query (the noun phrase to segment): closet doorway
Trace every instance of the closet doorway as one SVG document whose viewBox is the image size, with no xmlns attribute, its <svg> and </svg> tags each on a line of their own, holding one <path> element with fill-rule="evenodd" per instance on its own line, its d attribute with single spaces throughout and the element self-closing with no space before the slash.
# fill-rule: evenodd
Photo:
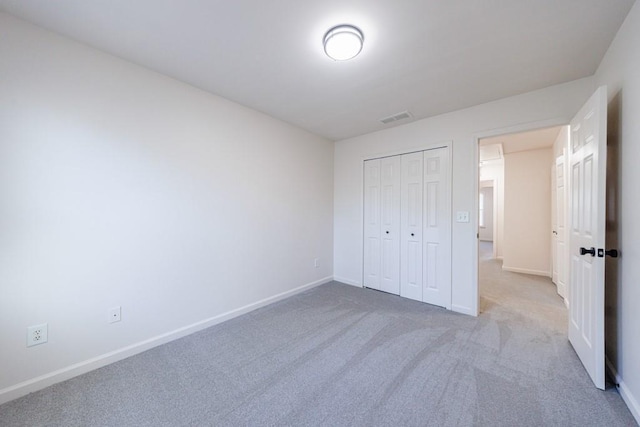
<svg viewBox="0 0 640 427">
<path fill-rule="evenodd" d="M 450 146 L 374 158 L 364 160 L 364 192 L 363 196 L 364 242 L 363 283 L 365 287 L 440 306 L 451 309 L 451 183 Z"/>
</svg>

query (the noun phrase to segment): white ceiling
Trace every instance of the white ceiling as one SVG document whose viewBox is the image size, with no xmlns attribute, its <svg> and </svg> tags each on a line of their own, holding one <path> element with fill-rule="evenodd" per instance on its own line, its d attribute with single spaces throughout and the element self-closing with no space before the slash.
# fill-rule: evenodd
<svg viewBox="0 0 640 427">
<path fill-rule="evenodd" d="M 557 126 L 530 131 L 515 133 L 480 139 L 481 153 L 484 151 L 489 155 L 491 151 L 496 149 L 495 146 L 500 146 L 503 153 L 508 154 L 524 151 L 546 148 L 551 147 L 557 138 L 562 126 Z M 479 160 L 494 160 L 489 158 L 484 159 Z"/>
<path fill-rule="evenodd" d="M 337 140 L 405 123 L 407 119 L 384 126 L 378 119 L 409 109 L 415 120 L 576 79 L 593 74 L 634 0 L 364 0 L 356 1 L 334 0 L 313 1 L 291 0 L 0 0 L 0 11 L 4 11 L 105 51 L 268 114 L 333 140 Z M 365 46 L 360 56 L 350 62 L 333 62 L 324 55 L 321 40 L 330 26 L 347 22 L 360 27 L 365 35 Z"/>
</svg>

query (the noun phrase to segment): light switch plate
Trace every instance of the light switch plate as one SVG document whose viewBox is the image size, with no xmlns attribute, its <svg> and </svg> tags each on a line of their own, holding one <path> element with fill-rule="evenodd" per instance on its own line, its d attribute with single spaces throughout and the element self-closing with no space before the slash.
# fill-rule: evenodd
<svg viewBox="0 0 640 427">
<path fill-rule="evenodd" d="M 470 221 L 469 216 L 469 212 L 467 211 L 458 211 L 456 215 L 456 222 L 461 223 L 467 223 Z"/>
</svg>

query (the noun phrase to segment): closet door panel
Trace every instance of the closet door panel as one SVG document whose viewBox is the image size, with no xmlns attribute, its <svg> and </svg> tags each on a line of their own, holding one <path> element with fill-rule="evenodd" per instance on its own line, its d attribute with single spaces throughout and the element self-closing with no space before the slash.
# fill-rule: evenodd
<svg viewBox="0 0 640 427">
<path fill-rule="evenodd" d="M 380 218 L 381 214 L 381 180 L 380 159 L 364 161 L 364 267 L 364 286 L 379 290 L 381 285 L 381 235 L 381 222 Z"/>
<path fill-rule="evenodd" d="M 422 301 L 423 293 L 422 283 L 423 279 L 422 245 L 423 197 L 423 152 L 403 155 L 401 159 L 402 174 L 401 181 L 401 252 L 400 295 L 407 298 Z"/>
<path fill-rule="evenodd" d="M 382 252 L 381 256 L 382 272 L 380 290 L 398 295 L 400 291 L 400 223 L 401 201 L 400 193 L 401 175 L 401 155 L 380 159 L 380 166 L 381 174 L 380 185 L 382 194 L 381 219 L 381 225 L 380 234 L 382 242 Z"/>
<path fill-rule="evenodd" d="M 423 301 L 432 304 L 451 309 L 451 214 L 449 160 L 449 148 L 440 148 L 424 152 L 424 180 L 423 251 Z"/>
</svg>

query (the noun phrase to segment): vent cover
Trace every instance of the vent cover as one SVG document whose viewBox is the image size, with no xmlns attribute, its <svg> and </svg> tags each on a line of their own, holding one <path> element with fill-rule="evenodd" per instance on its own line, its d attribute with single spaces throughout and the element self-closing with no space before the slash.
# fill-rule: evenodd
<svg viewBox="0 0 640 427">
<path fill-rule="evenodd" d="M 413 117 L 411 113 L 408 111 L 404 111 L 397 113 L 388 117 L 380 119 L 380 121 L 384 124 L 386 124 L 401 120 L 408 119 Z"/>
</svg>

